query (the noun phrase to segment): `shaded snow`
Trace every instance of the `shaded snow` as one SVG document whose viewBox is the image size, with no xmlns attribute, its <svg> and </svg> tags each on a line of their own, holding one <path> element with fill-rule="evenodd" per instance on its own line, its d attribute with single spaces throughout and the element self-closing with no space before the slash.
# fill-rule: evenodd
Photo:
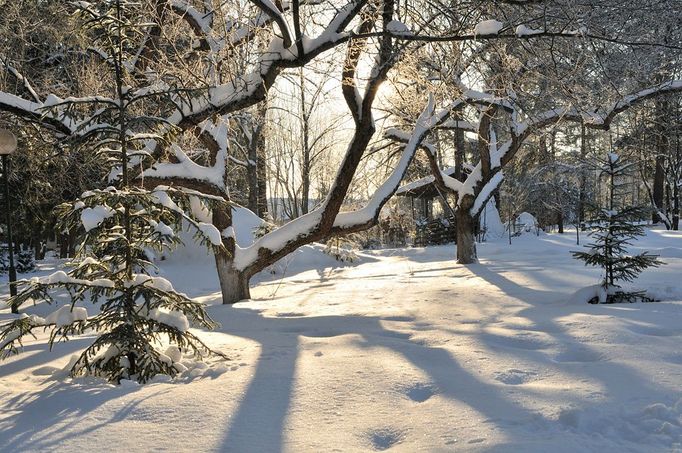
<svg viewBox="0 0 682 453">
<path fill-rule="evenodd" d="M 524 235 L 509 245 L 503 240 L 478 245 L 481 264 L 462 266 L 454 264 L 454 246 L 382 250 L 365 253 L 358 265 L 332 268 L 323 263 L 312 265 L 311 252 L 304 250 L 290 263 L 286 277 L 261 282 L 252 290 L 253 300 L 230 306 L 220 305 L 218 282 L 201 279 L 211 268 L 199 262 L 161 263 L 162 270 L 175 287 L 210 305 L 207 310 L 222 327 L 213 332 L 192 331 L 233 360 L 194 366 L 179 380 L 156 379 L 153 384 L 112 386 L 92 380 L 49 376 L 51 370 L 64 368 L 70 356 L 92 341 L 76 337 L 47 353 L 44 336 L 27 341 L 26 352 L 0 365 L 0 451 L 88 451 L 110 444 L 121 450 L 177 450 L 185 447 L 177 439 L 189 439 L 192 451 L 339 451 L 572 452 L 578 451 L 631 452 L 675 451 L 680 441 L 682 354 L 678 345 L 682 334 L 682 287 L 678 284 L 682 265 L 682 233 L 653 230 L 633 249 L 668 250 L 667 265 L 644 273 L 636 285 L 660 293 L 663 303 L 596 305 L 570 302 L 575 290 L 599 282 L 599 272 L 571 258 L 576 233 Z M 43 304 L 25 309 L 43 315 Z M 179 358 L 178 351 L 167 351 L 169 359 Z M 4 320 L 11 316 L 5 309 L 0 315 Z"/>
</svg>

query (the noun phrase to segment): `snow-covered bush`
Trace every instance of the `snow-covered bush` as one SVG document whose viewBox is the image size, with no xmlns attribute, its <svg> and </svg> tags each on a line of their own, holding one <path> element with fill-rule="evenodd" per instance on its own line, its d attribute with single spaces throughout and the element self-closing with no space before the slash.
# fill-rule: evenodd
<svg viewBox="0 0 682 453">
<path fill-rule="evenodd" d="M 409 237 L 409 232 L 412 227 L 411 215 L 406 210 L 402 209 L 398 206 L 392 206 L 388 213 L 380 222 L 380 226 L 382 234 L 382 243 L 391 247 L 403 247 L 407 245 Z"/>
<path fill-rule="evenodd" d="M 334 257 L 337 261 L 344 262 L 354 262 L 359 258 L 353 249 L 357 247 L 353 235 L 347 235 L 345 236 L 334 236 L 327 241 L 324 251 L 324 253 Z"/>
</svg>

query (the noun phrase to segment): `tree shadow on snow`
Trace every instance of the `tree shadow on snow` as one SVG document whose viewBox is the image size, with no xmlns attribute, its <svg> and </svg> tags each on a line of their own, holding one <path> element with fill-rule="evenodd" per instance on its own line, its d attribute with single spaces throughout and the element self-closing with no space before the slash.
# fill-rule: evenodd
<svg viewBox="0 0 682 453">
<path fill-rule="evenodd" d="M 606 390 L 609 400 L 619 403 L 623 403 L 640 395 L 656 395 L 658 401 L 669 400 L 671 396 L 669 390 L 656 384 L 636 370 L 624 364 L 620 364 L 610 359 L 607 347 L 605 352 L 600 352 L 578 336 L 569 332 L 570 325 L 562 323 L 560 319 L 575 314 L 583 314 L 597 318 L 604 316 L 623 318 L 627 323 L 641 319 L 642 306 L 655 307 L 651 304 L 627 304 L 625 311 L 613 306 L 578 304 L 568 302 L 570 294 L 538 290 L 523 286 L 491 270 L 487 266 L 478 264 L 468 266 L 471 272 L 497 288 L 510 297 L 518 298 L 530 305 L 514 314 L 531 322 L 530 326 L 522 328 L 518 337 L 497 339 L 495 335 L 480 332 L 478 336 L 485 345 L 493 350 L 503 347 L 508 354 L 518 354 L 520 360 L 534 357 L 540 366 L 558 367 L 567 373 L 580 375 L 585 380 L 596 383 Z M 672 334 L 666 330 L 658 330 L 652 326 L 649 332 L 645 326 L 641 333 L 662 336 Z M 546 344 L 533 338 L 534 333 L 548 334 L 549 340 Z M 597 401 L 593 402 L 578 399 L 573 402 L 582 406 L 604 404 Z M 590 339 L 592 343 L 599 341 Z"/>
<path fill-rule="evenodd" d="M 222 330 L 231 334 L 256 341 L 261 345 L 261 353 L 252 379 L 237 411 L 233 415 L 219 451 L 230 452 L 255 451 L 281 451 L 285 449 L 285 437 L 286 421 L 295 387 L 295 376 L 300 336 L 322 338 L 353 334 L 360 336 L 359 346 L 368 349 L 379 347 L 397 353 L 428 376 L 430 383 L 441 396 L 465 403 L 491 421 L 495 420 L 512 425 L 542 419 L 540 415 L 511 400 L 496 387 L 483 381 L 459 363 L 453 353 L 443 348 L 430 346 L 410 339 L 412 334 L 385 329 L 380 322 L 384 320 L 394 320 L 396 317 L 342 316 L 333 316 L 278 318 L 265 317 L 257 311 L 245 308 L 214 306 L 211 310 L 211 316 L 222 324 Z"/>
<path fill-rule="evenodd" d="M 72 382 L 54 381 L 38 392 L 24 392 L 9 400 L 2 411 L 11 415 L 0 421 L 0 437 L 3 441 L 0 447 L 0 451 L 21 451 L 25 450 L 48 451 L 58 450 L 61 443 L 67 439 L 88 435 L 110 423 L 122 420 L 131 414 L 135 407 L 148 399 L 170 391 L 161 390 L 132 401 L 113 412 L 112 417 L 93 423 L 78 424 L 80 420 L 88 419 L 92 421 L 91 412 L 107 403 L 143 388 L 142 386 L 129 387 L 115 386 L 93 378 L 78 378 Z M 63 429 L 66 421 L 69 429 Z"/>
</svg>

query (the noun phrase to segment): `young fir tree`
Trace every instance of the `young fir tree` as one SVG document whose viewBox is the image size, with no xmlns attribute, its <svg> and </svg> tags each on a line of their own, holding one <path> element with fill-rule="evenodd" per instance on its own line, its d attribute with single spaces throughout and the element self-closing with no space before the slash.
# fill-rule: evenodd
<svg viewBox="0 0 682 453">
<path fill-rule="evenodd" d="M 606 208 L 599 210 L 590 234 L 594 241 L 587 246 L 590 250 L 573 252 L 575 258 L 584 261 L 585 265 L 601 267 L 604 271 L 601 294 L 590 301 L 590 303 L 607 303 L 652 301 L 643 291 L 629 292 L 623 291 L 617 282 L 631 282 L 644 270 L 649 267 L 656 267 L 663 264 L 657 257 L 646 252 L 634 256 L 627 254 L 627 247 L 636 238 L 644 235 L 644 227 L 636 222 L 648 216 L 648 209 L 640 206 L 626 206 L 623 199 L 625 195 L 624 190 L 626 185 L 625 180 L 628 175 L 632 165 L 614 153 L 609 153 L 607 159 L 599 162 L 602 176 L 606 176 L 608 187 L 608 204 Z"/>
<path fill-rule="evenodd" d="M 113 70 L 113 95 L 110 99 L 100 96 L 55 102 L 52 108 L 64 115 L 71 109 L 90 109 L 95 113 L 77 127 L 78 144 L 106 158 L 120 175 L 118 186 L 87 191 L 75 202 L 58 207 L 60 230 L 85 229 L 73 269 L 68 273 L 58 271 L 46 277 L 23 281 L 24 290 L 8 302 L 17 307 L 26 302 L 40 300 L 54 304 L 53 292 L 66 290 L 69 302 L 45 318 L 24 315 L 0 328 L 0 352 L 3 356 L 17 352 L 23 337 L 37 329 L 50 331 L 49 344 L 86 332 L 96 332 L 99 336 L 81 354 L 71 369 L 71 375 L 93 375 L 105 377 L 113 382 L 131 378 L 143 383 L 158 374 L 174 375 L 185 369 L 181 361 L 183 353 L 203 356 L 213 351 L 189 330 L 190 326 L 209 328 L 214 326 L 201 304 L 176 291 L 168 280 L 153 275 L 154 267 L 149 258 L 150 253 L 172 247 L 180 241 L 174 233 L 184 223 L 195 228 L 197 239 L 209 246 L 221 247 L 220 232 L 212 225 L 200 222 L 187 213 L 196 201 L 215 209 L 224 202 L 221 198 L 206 196 L 194 191 L 162 186 L 149 190 L 135 184 L 131 174 L 131 159 L 141 162 L 148 155 L 142 151 L 143 143 L 150 138 L 162 142 L 170 127 L 154 117 L 140 114 L 141 104 L 177 94 L 183 90 L 159 89 L 130 90 L 124 85 L 128 75 L 125 60 L 136 48 L 133 42 L 141 28 L 139 4 L 120 0 L 111 0 L 94 3 L 77 2 L 90 36 L 108 53 L 107 62 Z"/>
</svg>

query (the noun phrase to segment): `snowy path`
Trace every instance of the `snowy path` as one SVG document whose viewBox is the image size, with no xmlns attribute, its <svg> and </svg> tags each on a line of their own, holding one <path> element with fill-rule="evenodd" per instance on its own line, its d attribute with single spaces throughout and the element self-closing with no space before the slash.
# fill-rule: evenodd
<svg viewBox="0 0 682 453">
<path fill-rule="evenodd" d="M 48 356 L 60 367 L 85 341 L 76 340 L 48 355 L 40 341 L 27 346 L 25 353 L 0 365 L 0 451 L 92 450 L 105 445 L 118 450 L 245 451 L 536 451 L 671 451 L 682 441 L 682 369 L 682 302 L 609 306 L 574 305 L 566 301 L 574 290 L 594 282 L 599 274 L 570 259 L 573 237 L 518 238 L 513 247 L 501 242 L 481 246 L 482 263 L 465 267 L 454 264 L 452 246 L 375 252 L 353 267 L 306 270 L 281 280 L 264 281 L 253 292 L 254 300 L 229 307 L 215 305 L 218 295 L 209 274 L 188 278 L 186 266 L 165 269 L 181 288 L 211 304 L 210 313 L 223 327 L 203 336 L 234 358 L 226 366 L 208 370 L 190 383 L 166 383 L 116 387 L 79 380 L 77 384 L 51 380 L 40 367 Z M 644 245 L 661 253 L 668 266 L 646 273 L 641 282 L 666 300 L 682 301 L 682 235 L 653 231 Z"/>
</svg>

